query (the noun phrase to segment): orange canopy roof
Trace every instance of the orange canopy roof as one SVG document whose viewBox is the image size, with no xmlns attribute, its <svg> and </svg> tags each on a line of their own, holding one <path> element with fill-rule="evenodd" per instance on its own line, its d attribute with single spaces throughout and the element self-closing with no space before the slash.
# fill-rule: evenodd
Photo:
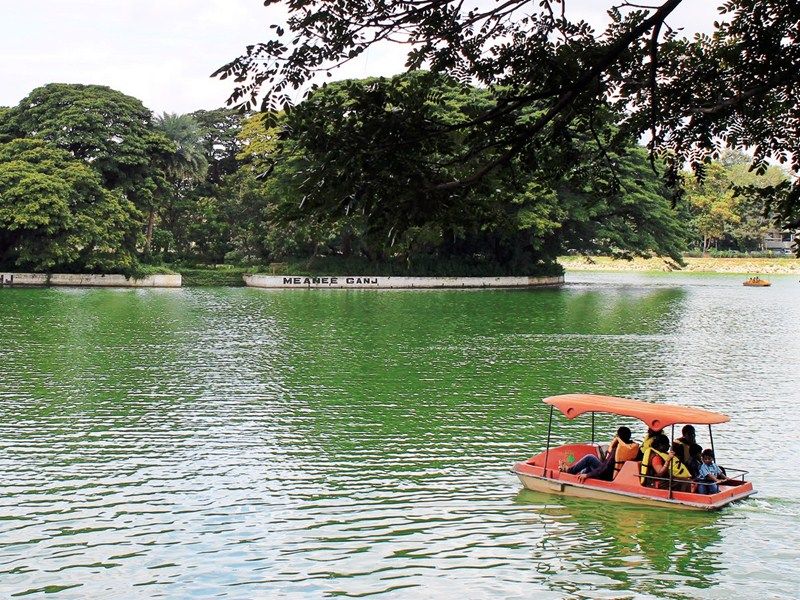
<svg viewBox="0 0 800 600">
<path fill-rule="evenodd" d="M 633 417 L 642 421 L 650 428 L 656 430 L 675 424 L 717 424 L 726 422 L 730 420 L 728 416 L 704 410 L 680 406 L 645 402 L 637 400 L 609 396 L 586 394 L 566 394 L 545 398 L 544 402 L 553 406 L 561 411 L 567 418 L 571 419 L 588 412 L 598 412 Z"/>
</svg>

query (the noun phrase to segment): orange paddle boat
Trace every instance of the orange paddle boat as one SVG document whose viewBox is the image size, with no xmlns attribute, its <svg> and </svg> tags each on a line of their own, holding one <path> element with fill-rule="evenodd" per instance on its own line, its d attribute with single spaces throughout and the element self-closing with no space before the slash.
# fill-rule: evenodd
<svg viewBox="0 0 800 600">
<path fill-rule="evenodd" d="M 757 277 L 752 277 L 743 282 L 743 286 L 754 287 L 767 287 L 771 286 L 771 282 L 760 278 L 756 276 Z"/>
<path fill-rule="evenodd" d="M 710 445 L 713 451 L 712 425 L 730 421 L 726 415 L 688 407 L 651 403 L 630 399 L 588 394 L 568 394 L 545 398 L 544 403 L 551 405 L 546 450 L 524 462 L 516 463 L 512 470 L 528 490 L 592 499 L 618 501 L 643 505 L 680 508 L 694 510 L 716 510 L 755 493 L 751 482 L 745 480 L 746 471 L 725 467 L 728 480 L 719 484 L 719 493 L 703 494 L 675 489 L 677 482 L 670 471 L 669 478 L 661 478 L 650 475 L 645 464 L 644 472 L 640 460 L 626 460 L 612 481 L 589 478 L 580 480 L 578 476 L 559 469 L 559 465 L 572 465 L 588 454 L 592 454 L 601 460 L 605 458 L 605 446 L 594 442 L 594 413 L 604 413 L 636 418 L 655 431 L 671 427 L 673 440 L 675 424 L 708 425 Z M 554 409 L 559 409 L 569 420 L 589 412 L 592 416 L 592 442 L 550 447 Z"/>
</svg>

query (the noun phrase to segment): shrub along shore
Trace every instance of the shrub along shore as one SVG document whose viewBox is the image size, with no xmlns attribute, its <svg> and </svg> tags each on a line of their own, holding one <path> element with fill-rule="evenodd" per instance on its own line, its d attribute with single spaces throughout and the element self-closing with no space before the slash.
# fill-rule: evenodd
<svg viewBox="0 0 800 600">
<path fill-rule="evenodd" d="M 631 260 L 615 259 L 605 256 L 563 256 L 557 260 L 567 272 L 574 271 L 624 271 L 647 272 L 685 272 L 708 273 L 753 274 L 800 274 L 800 259 L 789 257 L 773 257 L 767 258 L 745 257 L 726 258 L 720 257 L 684 257 L 685 266 L 681 266 L 668 259 L 658 258 L 635 258 Z"/>
</svg>

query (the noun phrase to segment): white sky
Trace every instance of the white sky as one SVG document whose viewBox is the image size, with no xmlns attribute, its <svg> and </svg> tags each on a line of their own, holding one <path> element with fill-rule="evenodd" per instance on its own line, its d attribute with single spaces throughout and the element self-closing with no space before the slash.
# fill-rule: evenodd
<svg viewBox="0 0 800 600">
<path fill-rule="evenodd" d="M 269 23 L 279 21 L 282 9 L 264 8 L 262 0 L 0 0 L 0 106 L 15 105 L 34 88 L 52 82 L 103 84 L 138 98 L 151 110 L 183 113 L 222 106 L 233 87 L 229 81 L 212 80 L 209 76 L 215 69 L 241 54 L 247 44 L 267 40 Z M 373 49 L 336 74 L 336 78 L 394 74 L 403 70 L 405 48 L 393 47 L 386 49 Z M 670 21 L 673 26 L 685 28 L 686 33 L 711 30 L 719 2 L 712 0 L 686 0 Z M 579 14 L 593 24 L 602 25 L 607 0 L 567 0 L 570 13 Z"/>
</svg>

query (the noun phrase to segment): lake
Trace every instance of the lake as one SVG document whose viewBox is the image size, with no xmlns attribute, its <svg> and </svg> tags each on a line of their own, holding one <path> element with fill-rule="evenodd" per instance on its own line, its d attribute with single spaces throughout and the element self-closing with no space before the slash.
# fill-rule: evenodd
<svg viewBox="0 0 800 600">
<path fill-rule="evenodd" d="M 772 276 L 772 288 L 743 288 L 745 276 L 569 273 L 563 289 L 472 291 L 280 291 L 233 288 L 158 290 L 0 289 L 0 412 L 0 597 L 97 598 L 299 598 L 328 596 L 406 598 L 790 598 L 800 589 L 800 457 L 800 283 L 795 276 Z M 722 411 L 733 419 L 713 430 L 719 464 L 748 470 L 758 495 L 713 514 L 574 500 L 524 491 L 509 467 L 545 448 L 548 409 L 540 398 L 566 392 L 606 393 Z M 553 443 L 588 440 L 591 421 L 557 419 Z M 597 416 L 598 437 L 610 439 L 619 424 L 628 424 L 639 440 L 645 428 L 637 421 Z M 698 441 L 707 446 L 707 429 L 700 427 Z"/>
</svg>

